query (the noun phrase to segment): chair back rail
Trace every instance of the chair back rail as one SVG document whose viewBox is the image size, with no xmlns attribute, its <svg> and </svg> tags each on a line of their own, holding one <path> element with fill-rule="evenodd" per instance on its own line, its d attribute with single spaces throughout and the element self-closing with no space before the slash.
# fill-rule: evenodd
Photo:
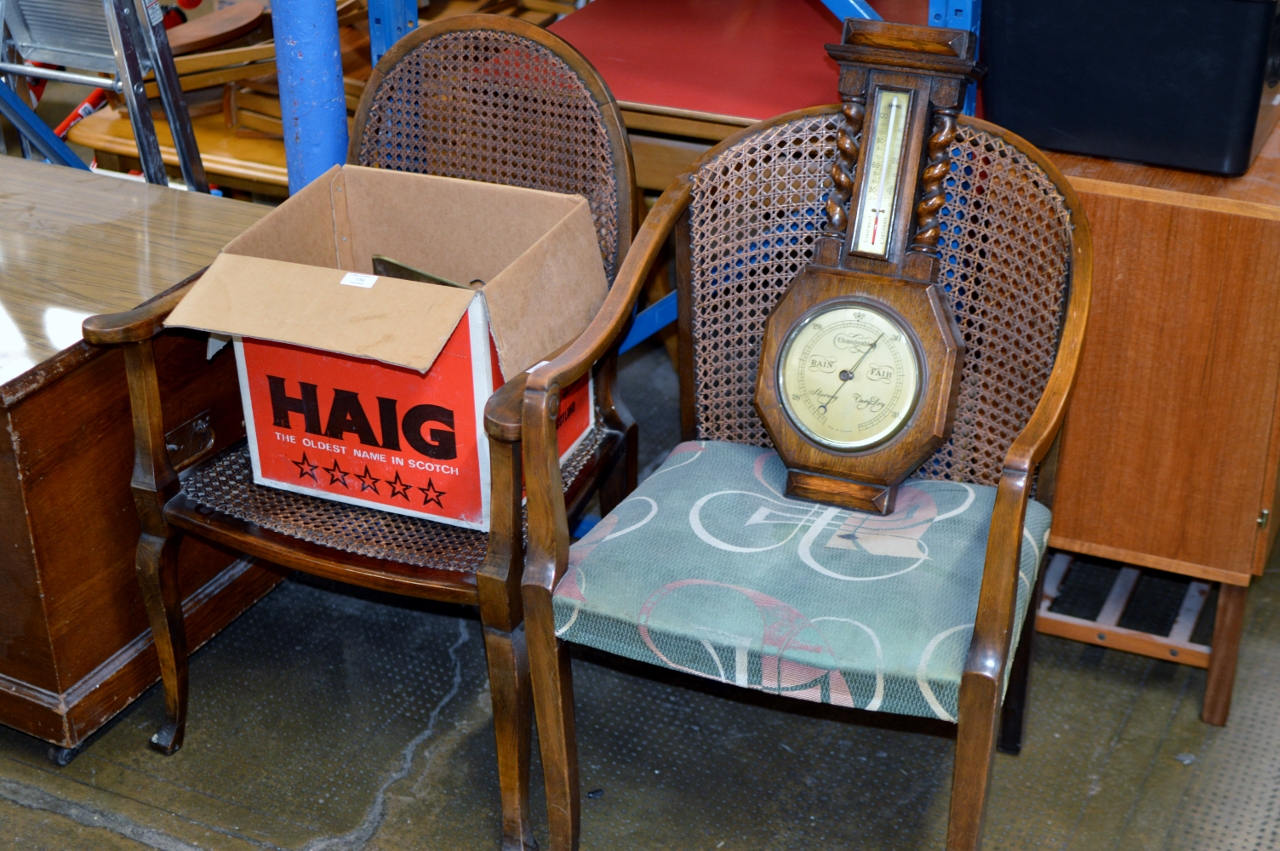
<svg viewBox="0 0 1280 851">
<path fill-rule="evenodd" d="M 357 112 L 348 161 L 363 165 L 583 195 L 591 206 L 608 281 L 613 281 L 633 235 L 634 178 L 630 148 L 617 104 L 597 71 L 557 36 L 522 21 L 502 16 L 458 16 L 420 28 L 399 41 L 379 62 L 365 90 Z"/>
<path fill-rule="evenodd" d="M 967 345 L 953 435 L 917 472 L 920 477 L 997 485 L 1009 447 L 1031 418 L 1052 372 L 1066 314 L 1072 268 L 1074 222 L 1082 217 L 1069 190 L 1061 191 L 1042 155 L 1025 142 L 986 122 L 962 118 L 951 152 L 945 204 L 941 210 L 941 283 Z M 767 446 L 770 440 L 752 405 L 765 320 L 792 278 L 811 259 L 814 239 L 827 228 L 826 199 L 832 188 L 831 166 L 836 154 L 836 134 L 844 119 L 836 105 L 807 111 L 789 120 L 773 122 L 710 158 L 692 175 L 687 217 L 676 229 L 681 306 L 681 369 L 687 436 Z"/>
</svg>

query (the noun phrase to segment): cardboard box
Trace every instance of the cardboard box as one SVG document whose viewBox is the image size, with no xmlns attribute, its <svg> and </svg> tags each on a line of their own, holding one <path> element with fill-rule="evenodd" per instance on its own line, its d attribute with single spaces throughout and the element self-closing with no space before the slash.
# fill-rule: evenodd
<svg viewBox="0 0 1280 851">
<path fill-rule="evenodd" d="M 607 285 L 589 206 L 582 197 L 423 175 L 347 166 L 328 171 L 228 245 L 168 319 L 167 325 L 217 332 L 233 337 L 255 480 L 262 485 L 487 531 L 489 524 L 489 454 L 483 427 L 483 407 L 495 388 L 581 335 L 604 301 Z M 591 382 L 583 380 L 563 394 L 559 449 L 567 456 L 594 423 Z M 375 253 L 456 281 L 485 281 L 477 291 L 371 274 Z"/>
</svg>

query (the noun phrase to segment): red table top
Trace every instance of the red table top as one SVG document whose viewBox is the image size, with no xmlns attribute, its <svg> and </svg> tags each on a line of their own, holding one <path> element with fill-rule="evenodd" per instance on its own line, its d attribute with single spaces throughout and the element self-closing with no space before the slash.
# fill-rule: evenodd
<svg viewBox="0 0 1280 851">
<path fill-rule="evenodd" d="M 843 24 L 817 0 L 595 0 L 548 28 L 579 50 L 601 73 L 618 101 L 759 120 L 804 107 L 838 102 L 838 68 L 825 52 L 825 44 L 840 42 Z M 872 0 L 872 4 L 886 19 L 925 24 L 928 0 Z"/>
</svg>

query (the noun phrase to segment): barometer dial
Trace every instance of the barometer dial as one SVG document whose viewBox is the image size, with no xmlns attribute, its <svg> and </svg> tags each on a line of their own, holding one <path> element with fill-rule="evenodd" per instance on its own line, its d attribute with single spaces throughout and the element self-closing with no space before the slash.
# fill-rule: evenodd
<svg viewBox="0 0 1280 851">
<path fill-rule="evenodd" d="M 921 385 L 920 362 L 912 336 L 898 320 L 885 311 L 863 302 L 844 302 L 816 310 L 794 326 L 780 350 L 777 372 L 782 406 L 798 429 L 824 447 L 846 451 L 859 450 L 886 442 L 903 429 L 912 417 Z"/>
</svg>

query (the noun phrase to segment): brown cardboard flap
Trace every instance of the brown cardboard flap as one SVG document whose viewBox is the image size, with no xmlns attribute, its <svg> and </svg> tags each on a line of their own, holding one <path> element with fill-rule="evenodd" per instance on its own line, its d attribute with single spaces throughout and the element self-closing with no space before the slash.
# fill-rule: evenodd
<svg viewBox="0 0 1280 851">
<path fill-rule="evenodd" d="M 503 376 L 509 379 L 582 333 L 605 300 L 607 284 L 589 205 L 583 197 L 494 184 L 354 166 L 332 168 L 232 241 L 170 317 L 167 324 L 285 342 L 365 357 L 426 371 L 444 344 L 475 293 L 381 276 L 371 289 L 339 285 L 343 270 L 371 275 L 374 253 L 456 281 L 482 280 Z"/>
<path fill-rule="evenodd" d="M 581 197 L 458 179 L 346 166 L 346 199 L 353 252 L 354 271 L 371 272 L 372 254 L 381 254 L 455 281 L 492 280 L 560 221 L 585 202 Z"/>
<path fill-rule="evenodd" d="M 330 185 L 334 179 L 342 179 L 341 172 L 335 167 L 289 198 L 287 202 L 277 207 L 223 248 L 224 253 L 248 256 L 332 269 L 341 268 L 335 248 L 334 218 L 330 197 Z"/>
<path fill-rule="evenodd" d="M 427 372 L 474 297 L 474 292 L 380 276 L 371 288 L 341 284 L 345 271 L 223 253 L 218 256 L 199 282 L 172 313 L 165 324 L 293 344 L 374 359 Z"/>
<path fill-rule="evenodd" d="M 589 204 L 582 198 L 577 206 L 484 288 L 491 326 L 503 374 L 508 380 L 541 360 L 549 353 L 575 340 L 587 327 L 602 305 L 608 290 Z"/>
</svg>

